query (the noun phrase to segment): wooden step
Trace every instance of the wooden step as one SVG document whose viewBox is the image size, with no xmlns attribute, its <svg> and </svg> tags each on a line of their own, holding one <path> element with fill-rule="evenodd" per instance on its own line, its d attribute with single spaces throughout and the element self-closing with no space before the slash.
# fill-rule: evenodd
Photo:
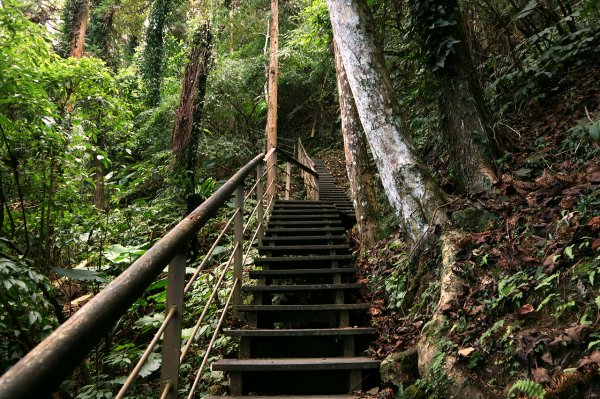
<svg viewBox="0 0 600 399">
<path fill-rule="evenodd" d="M 330 244 L 332 245 L 327 244 L 323 245 L 289 245 L 263 246 L 259 246 L 257 250 L 262 251 L 313 251 L 317 250 L 321 251 L 326 250 L 349 250 L 350 246 L 347 244 Z"/>
<path fill-rule="evenodd" d="M 265 234 L 266 235 L 286 233 L 297 233 L 301 234 L 310 233 L 324 233 L 345 232 L 344 228 L 340 226 L 334 226 L 330 227 L 293 227 L 295 228 L 287 227 L 271 227 L 266 229 Z"/>
<path fill-rule="evenodd" d="M 290 208 L 292 209 L 283 208 L 279 209 L 275 208 L 272 213 L 272 215 L 284 215 L 307 214 L 323 214 L 335 212 L 335 205 L 331 205 L 327 207 L 311 208 Z"/>
<path fill-rule="evenodd" d="M 318 284 L 296 285 L 251 285 L 243 286 L 242 289 L 245 292 L 278 292 L 315 291 L 338 290 L 359 289 L 362 285 L 355 283 L 344 283 L 342 284 Z"/>
<path fill-rule="evenodd" d="M 268 222 L 268 227 L 286 227 L 290 228 L 295 227 L 304 227 L 318 226 L 329 225 L 340 225 L 341 223 L 338 215 L 336 215 L 336 219 L 322 220 L 324 219 L 310 220 L 299 221 L 295 220 L 294 221 L 282 220 L 274 220 Z"/>
<path fill-rule="evenodd" d="M 318 261 L 348 260 L 353 260 L 355 256 L 351 255 L 316 255 L 312 256 L 300 256 L 262 257 L 254 259 L 255 264 L 259 265 L 264 264 L 291 263 L 295 263 L 302 262 L 306 263 Z"/>
<path fill-rule="evenodd" d="M 227 336 L 236 337 L 285 337 L 306 336 L 310 337 L 315 336 L 339 336 L 362 335 L 372 335 L 376 333 L 376 330 L 372 328 L 323 328 L 321 329 L 230 329 L 224 331 Z"/>
<path fill-rule="evenodd" d="M 341 370 L 375 369 L 379 367 L 379 361 L 366 357 L 341 357 L 337 358 L 298 358 L 276 359 L 223 359 L 216 361 L 212 364 L 212 370 L 217 371 L 293 371 L 316 370 L 316 371 Z"/>
<path fill-rule="evenodd" d="M 275 205 L 299 205 L 297 204 L 304 205 L 323 205 L 323 202 L 319 200 L 318 201 L 312 200 L 287 200 L 277 199 L 273 201 Z"/>
<path fill-rule="evenodd" d="M 334 213 L 318 214 L 288 215 L 273 214 L 270 218 L 271 221 L 276 220 L 304 220 L 317 219 L 320 221 L 326 219 L 335 219 L 339 218 L 339 214 L 336 212 Z"/>
<path fill-rule="evenodd" d="M 356 395 L 282 395 L 258 396 L 252 395 L 254 396 L 207 396 L 206 399 L 249 399 L 247 398 L 256 399 L 359 399 L 360 397 Z"/>
<path fill-rule="evenodd" d="M 308 311 L 313 312 L 320 312 L 358 310 L 364 310 L 369 309 L 370 304 L 366 303 L 355 303 L 351 304 L 333 304 L 299 305 L 241 305 L 235 306 L 235 310 L 242 312 L 304 312 Z"/>
<path fill-rule="evenodd" d="M 263 237 L 262 242 L 263 244 L 272 242 L 276 244 L 281 243 L 286 243 L 292 241 L 344 241 L 347 237 L 343 235 L 333 235 L 329 236 L 323 235 L 306 235 L 304 236 L 296 236 L 274 237 Z"/>
<path fill-rule="evenodd" d="M 271 270 L 249 270 L 249 278 L 271 277 L 274 278 L 288 278 L 298 276 L 336 274 L 353 274 L 357 271 L 353 268 L 317 268 L 313 269 L 293 269 Z"/>
</svg>

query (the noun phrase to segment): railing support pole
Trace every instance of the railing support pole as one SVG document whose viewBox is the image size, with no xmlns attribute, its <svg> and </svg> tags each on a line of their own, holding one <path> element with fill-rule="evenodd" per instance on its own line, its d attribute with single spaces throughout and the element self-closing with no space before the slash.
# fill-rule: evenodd
<svg viewBox="0 0 600 399">
<path fill-rule="evenodd" d="M 244 224 L 243 217 L 244 195 L 244 190 L 243 183 L 237 186 L 235 193 L 235 206 L 237 213 L 234 222 L 234 244 L 235 248 L 234 259 L 234 269 L 233 278 L 235 282 L 236 278 L 239 282 L 234 288 L 235 291 L 233 296 L 234 310 L 234 317 L 237 319 L 241 319 L 240 315 L 237 311 L 236 307 L 242 303 L 241 289 L 243 273 L 243 230 Z"/>
<path fill-rule="evenodd" d="M 315 187 L 314 191 L 315 193 L 315 200 L 318 201 L 319 201 L 319 179 L 318 177 L 314 177 Z"/>
<path fill-rule="evenodd" d="M 263 182 L 264 167 L 262 163 L 257 166 L 257 179 L 258 183 L 256 189 L 257 203 L 258 201 L 257 218 L 258 232 L 257 236 L 258 238 L 258 242 L 261 244 L 264 233 L 264 225 L 265 221 L 264 214 L 264 204 L 263 200 L 264 194 L 264 180 Z"/>
<path fill-rule="evenodd" d="M 291 163 L 287 161 L 286 166 L 286 182 L 285 195 L 285 199 L 288 200 L 290 199 L 291 177 Z"/>
<path fill-rule="evenodd" d="M 162 352 L 161 381 L 161 392 L 164 391 L 166 385 L 170 383 L 170 387 L 166 396 L 167 399 L 178 399 L 178 379 L 180 363 L 179 363 L 181 344 L 183 306 L 185 279 L 186 257 L 184 251 L 181 252 L 175 256 L 169 264 L 168 275 L 168 281 L 166 307 L 167 314 L 171 308 L 175 307 L 176 311 L 175 314 L 165 329 Z"/>
</svg>

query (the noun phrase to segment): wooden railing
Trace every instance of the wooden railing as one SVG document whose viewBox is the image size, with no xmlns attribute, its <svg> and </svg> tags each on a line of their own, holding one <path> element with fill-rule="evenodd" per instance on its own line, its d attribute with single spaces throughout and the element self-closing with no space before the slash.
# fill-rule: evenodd
<svg viewBox="0 0 600 399">
<path fill-rule="evenodd" d="M 318 197 L 318 175 L 299 141 L 297 154 L 303 153 L 301 160 L 278 148 L 271 149 L 267 154 L 260 154 L 243 167 L 201 205 L 185 218 L 69 319 L 4 374 L 0 379 L 0 398 L 20 399 L 48 397 L 59 385 L 85 358 L 106 334 L 163 271 L 168 263 L 166 310 L 164 319 L 153 338 L 115 397 L 123 398 L 162 337 L 162 354 L 160 398 L 178 398 L 180 366 L 191 348 L 212 304 L 223 286 L 227 272 L 233 267 L 233 281 L 215 329 L 195 377 L 188 398 L 192 398 L 197 388 L 229 306 L 241 304 L 241 285 L 243 274 L 243 266 L 248 258 L 253 245 L 261 240 L 274 197 L 270 199 L 265 209 L 266 194 L 272 186 L 278 187 L 278 181 L 265 182 L 265 162 L 276 152 L 286 159 L 285 199 L 290 197 L 290 184 L 292 165 L 301 171 L 310 198 Z M 233 226 L 232 251 L 222 268 L 208 300 L 192 329 L 187 343 L 182 347 L 184 300 L 215 250 Z M 186 283 L 187 247 L 189 242 L 197 233 L 228 201 L 234 195 L 234 212 L 190 278 Z M 244 219 L 244 207 L 251 195 L 256 198 L 256 205 Z M 244 187 L 247 177 L 256 172 L 256 181 L 248 192 L 244 194 Z M 244 236 L 251 236 L 250 240 L 244 240 Z M 240 315 L 233 313 L 239 319 Z"/>
</svg>

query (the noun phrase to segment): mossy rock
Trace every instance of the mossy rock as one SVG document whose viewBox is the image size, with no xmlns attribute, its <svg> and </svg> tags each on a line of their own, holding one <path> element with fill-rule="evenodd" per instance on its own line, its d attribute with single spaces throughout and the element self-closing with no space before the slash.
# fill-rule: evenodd
<svg viewBox="0 0 600 399">
<path fill-rule="evenodd" d="M 409 386 L 403 390 L 403 398 L 408 399 L 427 399 L 427 396 L 424 390 L 420 387 L 415 384 Z"/>
<path fill-rule="evenodd" d="M 416 349 L 410 349 L 402 352 L 396 352 L 389 355 L 381 362 L 380 369 L 381 380 L 385 383 L 389 383 L 399 387 L 411 382 L 418 377 L 418 355 Z"/>
<path fill-rule="evenodd" d="M 457 211 L 452 214 L 452 219 L 455 224 L 463 230 L 470 232 L 482 232 L 492 226 L 498 221 L 498 217 L 493 213 L 485 210 L 474 208 L 469 208 Z"/>
</svg>

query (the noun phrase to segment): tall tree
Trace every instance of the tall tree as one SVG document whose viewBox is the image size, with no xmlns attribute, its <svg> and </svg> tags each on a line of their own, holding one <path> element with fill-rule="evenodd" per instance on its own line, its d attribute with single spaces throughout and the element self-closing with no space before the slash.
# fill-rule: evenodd
<svg viewBox="0 0 600 399">
<path fill-rule="evenodd" d="M 270 39 L 270 61 L 268 75 L 268 111 L 266 129 L 266 133 L 267 151 L 277 146 L 277 102 L 279 69 L 278 64 L 278 41 L 279 27 L 278 0 L 271 0 Z M 277 177 L 276 168 L 276 154 L 273 154 L 267 162 L 267 182 L 271 185 L 267 194 L 267 201 L 274 197 L 276 192 L 276 181 Z"/>
<path fill-rule="evenodd" d="M 164 33 L 167 15 L 170 9 L 171 0 L 154 0 L 152 3 L 151 13 L 149 19 L 149 24 L 146 33 L 146 44 L 143 55 L 144 60 L 142 71 L 143 77 L 147 87 L 147 91 L 146 100 L 149 105 L 154 106 L 159 104 L 160 100 L 160 93 L 162 81 L 164 44 Z"/>
<path fill-rule="evenodd" d="M 201 123 L 206 91 L 206 85 L 211 59 L 212 35 L 209 23 L 205 22 L 193 36 L 194 42 L 189 54 L 188 63 L 184 72 L 182 88 L 171 137 L 172 150 L 177 168 L 184 179 L 188 209 L 189 213 L 199 205 L 198 198 L 194 195 L 195 181 L 196 158 L 201 129 Z"/>
<path fill-rule="evenodd" d="M 334 41 L 334 52 L 339 102 L 347 172 L 360 236 L 362 245 L 366 248 L 373 247 L 376 241 L 378 228 L 376 208 L 376 199 L 373 184 L 373 177 L 370 169 L 367 148 L 367 142 L 361 126 L 359 117 L 346 74 L 336 43 Z"/>
<path fill-rule="evenodd" d="M 115 13 L 121 0 L 100 0 L 95 2 L 92 8 L 90 26 L 88 35 L 90 51 L 110 65 L 115 65 L 114 55 L 114 50 L 112 45 L 113 27 L 115 17 Z"/>
<path fill-rule="evenodd" d="M 90 9 L 90 0 L 67 0 L 63 13 L 63 27 L 61 51 L 63 56 L 78 58 L 82 57 L 84 52 L 86 34 Z"/>
<path fill-rule="evenodd" d="M 422 42 L 426 57 L 433 70 L 441 89 L 440 103 L 443 115 L 442 122 L 442 131 L 449 150 L 450 166 L 462 192 L 475 193 L 489 189 L 497 179 L 494 171 L 492 159 L 497 152 L 490 121 L 490 113 L 485 102 L 482 90 L 469 49 L 465 23 L 456 0 L 411 0 L 412 27 Z"/>
<path fill-rule="evenodd" d="M 445 222 L 444 213 L 436 211 L 443 205 L 443 194 L 420 159 L 409 135 L 402 127 L 399 116 L 399 104 L 394 92 L 384 60 L 382 51 L 376 40 L 372 16 L 363 0 L 327 0 L 334 36 L 353 96 L 360 119 L 379 171 L 383 187 L 392 206 L 396 212 L 407 237 L 414 242 L 421 240 L 429 230 L 431 225 Z"/>
</svg>

